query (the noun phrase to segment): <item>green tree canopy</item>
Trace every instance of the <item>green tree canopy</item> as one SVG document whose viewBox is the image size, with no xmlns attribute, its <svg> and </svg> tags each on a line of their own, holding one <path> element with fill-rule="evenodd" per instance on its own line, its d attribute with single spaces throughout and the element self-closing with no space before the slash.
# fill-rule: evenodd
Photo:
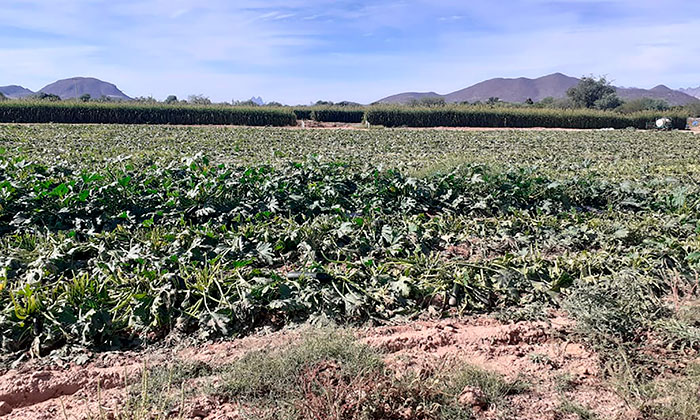
<svg viewBox="0 0 700 420">
<path fill-rule="evenodd" d="M 615 108 L 621 105 L 622 101 L 617 96 L 615 88 L 607 81 L 605 77 L 601 77 L 597 79 L 593 77 L 583 77 L 577 86 L 570 88 L 567 92 L 568 96 L 576 106 L 588 108 L 609 109 Z"/>
<path fill-rule="evenodd" d="M 44 100 L 48 101 L 53 102 L 61 101 L 61 98 L 57 95 L 53 94 L 49 94 L 42 92 L 36 93 L 33 97 L 40 100 Z"/>
<path fill-rule="evenodd" d="M 421 106 L 428 107 L 445 106 L 446 102 L 444 98 L 433 96 L 429 96 L 431 97 L 426 97 L 418 99 L 412 99 L 409 103 L 410 106 Z"/>
<path fill-rule="evenodd" d="M 188 102 L 192 104 L 203 105 L 209 105 L 211 104 L 211 100 L 207 97 L 203 95 L 199 94 L 197 95 L 190 95 L 188 98 Z"/>
<path fill-rule="evenodd" d="M 647 110 L 660 111 L 670 110 L 670 105 L 666 101 L 661 99 L 647 98 L 643 98 L 639 99 L 636 99 L 625 102 L 620 109 L 621 112 L 630 113 Z"/>
</svg>

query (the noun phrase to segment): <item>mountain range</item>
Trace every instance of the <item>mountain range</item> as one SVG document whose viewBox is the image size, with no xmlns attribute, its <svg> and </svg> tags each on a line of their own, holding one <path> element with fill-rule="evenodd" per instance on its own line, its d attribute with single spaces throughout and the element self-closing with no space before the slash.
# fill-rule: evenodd
<svg viewBox="0 0 700 420">
<path fill-rule="evenodd" d="M 700 98 L 700 85 L 699 87 L 693 88 L 683 88 L 679 89 L 679 91 L 695 97 L 698 98 Z"/>
<path fill-rule="evenodd" d="M 4 86 L 0 87 L 0 93 L 9 98 L 15 99 L 25 97 L 35 93 L 30 90 L 18 85 L 10 85 L 8 86 Z"/>
<path fill-rule="evenodd" d="M 41 93 L 57 95 L 62 99 L 78 98 L 83 95 L 88 94 L 95 99 L 101 98 L 103 96 L 113 99 L 120 100 L 132 100 L 113 84 L 95 78 L 85 77 L 75 77 L 73 78 L 59 80 L 44 87 L 38 91 L 36 93 Z M 20 98 L 35 94 L 33 91 L 17 85 L 12 85 L 8 86 L 0 86 L 0 92 L 10 98 Z"/>
<path fill-rule="evenodd" d="M 454 92 L 443 95 L 433 92 L 406 92 L 379 99 L 378 103 L 399 104 L 430 97 L 441 98 L 450 103 L 486 101 L 490 98 L 495 97 L 507 102 L 525 102 L 528 98 L 536 102 L 548 97 L 564 98 L 568 89 L 578 84 L 580 79 L 559 73 L 555 73 L 535 79 L 523 78 L 498 78 L 487 80 Z M 92 77 L 75 77 L 57 81 L 42 88 L 37 93 L 54 94 L 64 99 L 77 98 L 88 93 L 94 99 L 105 97 L 118 100 L 132 100 L 115 85 Z M 625 100 L 645 98 L 663 99 L 673 106 L 700 102 L 700 87 L 674 90 L 662 85 L 649 89 L 616 87 L 618 95 Z M 10 98 L 22 98 L 36 93 L 18 85 L 0 86 L 0 93 Z M 251 101 L 263 103 L 262 98 L 254 96 Z"/>
<path fill-rule="evenodd" d="M 559 73 L 555 73 L 535 79 L 523 78 L 508 79 L 504 78 L 498 78 L 487 80 L 457 91 L 443 95 L 432 92 L 408 92 L 394 95 L 381 99 L 376 102 L 391 104 L 407 103 L 413 100 L 419 100 L 427 97 L 444 98 L 447 103 L 486 101 L 490 98 L 495 97 L 506 102 L 516 102 L 521 103 L 531 99 L 536 102 L 548 97 L 559 98 L 564 98 L 568 89 L 577 85 L 580 79 Z M 673 90 L 663 85 L 659 85 L 651 89 L 616 87 L 617 93 L 622 99 L 627 100 L 645 98 L 663 99 L 673 106 L 699 102 L 699 99 L 685 92 Z"/>
<path fill-rule="evenodd" d="M 257 96 L 259 97 L 251 97 L 250 102 L 252 102 L 260 106 L 264 105 L 265 103 L 261 96 Z"/>
</svg>

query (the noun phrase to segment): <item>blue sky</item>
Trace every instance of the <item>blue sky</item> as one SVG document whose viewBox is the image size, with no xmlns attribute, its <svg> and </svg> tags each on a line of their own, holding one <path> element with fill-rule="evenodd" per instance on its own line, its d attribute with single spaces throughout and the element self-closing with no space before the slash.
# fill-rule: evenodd
<svg viewBox="0 0 700 420">
<path fill-rule="evenodd" d="M 246 100 L 253 95 L 290 104 L 302 104 L 321 99 L 367 103 L 401 91 L 436 91 L 444 94 L 492 77 L 535 77 L 559 71 L 573 76 L 606 75 L 620 86 L 652 87 L 660 82 L 674 88 L 700 86 L 700 11 L 695 0 L 648 1 L 618 0 L 596 1 L 573 0 L 455 1 L 422 0 L 330 1 L 308 0 L 196 0 L 0 0 L 0 85 L 17 84 L 36 90 L 57 79 L 75 76 L 92 76 L 115 83 L 129 96 L 152 96 L 162 99 L 168 95 L 204 94 L 217 101 Z"/>
</svg>

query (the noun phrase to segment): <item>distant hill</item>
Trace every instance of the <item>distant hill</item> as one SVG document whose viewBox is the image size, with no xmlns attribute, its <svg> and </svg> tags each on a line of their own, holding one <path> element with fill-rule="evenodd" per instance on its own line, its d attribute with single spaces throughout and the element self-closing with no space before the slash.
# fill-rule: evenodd
<svg viewBox="0 0 700 420">
<path fill-rule="evenodd" d="M 13 99 L 25 97 L 33 94 L 34 92 L 21 86 L 15 85 L 11 85 L 7 86 L 0 86 L 0 93 L 9 98 L 13 98 Z"/>
<path fill-rule="evenodd" d="M 520 103 L 524 102 L 529 98 L 536 102 L 548 97 L 564 98 L 568 89 L 578 84 L 580 79 L 572 77 L 559 73 L 555 73 L 535 79 L 523 78 L 510 79 L 506 78 L 498 78 L 487 80 L 461 90 L 444 95 L 440 95 L 434 92 L 426 93 L 414 93 L 408 92 L 390 96 L 377 101 L 381 103 L 407 103 L 413 100 L 428 96 L 443 97 L 447 103 L 486 101 L 492 97 L 496 97 L 503 101 Z M 663 85 L 660 85 L 652 89 L 622 88 L 616 88 L 620 97 L 627 100 L 636 99 L 644 97 L 666 100 L 670 105 L 685 105 L 692 102 L 697 102 L 698 99 L 679 91 L 675 91 Z"/>
<path fill-rule="evenodd" d="M 444 96 L 447 102 L 466 102 L 484 101 L 492 97 L 498 97 L 501 101 L 512 102 L 524 102 L 529 98 L 536 102 L 548 97 L 562 97 L 566 95 L 566 91 L 579 83 L 579 79 L 567 76 L 560 73 L 556 73 L 535 79 L 524 78 L 510 79 L 498 78 L 485 81 L 472 86 Z"/>
<path fill-rule="evenodd" d="M 645 98 L 651 98 L 664 100 L 673 106 L 678 105 L 686 105 L 694 102 L 698 102 L 698 98 L 676 90 L 673 90 L 664 85 L 659 85 L 649 90 L 636 88 L 616 88 L 618 95 L 625 100 L 631 100 Z"/>
<path fill-rule="evenodd" d="M 39 92 L 57 95 L 62 99 L 77 98 L 85 94 L 89 94 L 92 98 L 96 99 L 105 96 L 112 99 L 125 100 L 132 99 L 126 95 L 113 84 L 95 78 L 83 77 L 74 77 L 76 78 L 63 79 L 50 84 L 41 89 Z"/>
<path fill-rule="evenodd" d="M 699 87 L 693 88 L 687 88 L 684 89 L 682 88 L 678 90 L 681 92 L 697 98 L 700 98 L 700 85 Z"/>
<path fill-rule="evenodd" d="M 443 97 L 439 94 L 434 92 L 408 92 L 390 96 L 382 99 L 378 102 L 382 103 L 391 104 L 397 104 L 408 103 L 413 100 L 417 100 L 429 97 Z"/>
</svg>

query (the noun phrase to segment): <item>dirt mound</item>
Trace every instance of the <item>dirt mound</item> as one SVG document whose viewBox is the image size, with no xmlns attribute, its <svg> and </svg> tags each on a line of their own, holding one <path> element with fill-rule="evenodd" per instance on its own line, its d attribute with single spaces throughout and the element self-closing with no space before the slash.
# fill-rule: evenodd
<svg viewBox="0 0 700 420">
<path fill-rule="evenodd" d="M 562 316 L 547 322 L 524 322 L 504 324 L 485 316 L 466 319 L 448 319 L 436 321 L 418 321 L 400 325 L 357 329 L 354 334 L 361 341 L 382 351 L 387 364 L 398 372 L 420 371 L 453 362 L 466 363 L 500 373 L 508 378 L 524 378 L 532 387 L 526 394 L 513 396 L 511 402 L 517 418 L 540 419 L 561 419 L 557 409 L 563 396 L 588 407 L 603 418 L 625 418 L 629 414 L 622 400 L 606 387 L 599 375 L 597 356 L 580 345 L 561 339 L 570 332 L 571 322 Z M 283 348 L 300 337 L 300 332 L 284 331 L 225 342 L 175 349 L 162 349 L 140 353 L 97 355 L 86 366 L 50 367 L 38 368 L 32 361 L 0 376 L 0 417 L 19 420 L 67 419 L 110 418 L 111 411 L 122 406 L 130 384 L 137 383 L 142 366 L 168 363 L 177 360 L 200 361 L 212 366 L 221 365 L 237 359 L 250 350 Z M 217 420 L 240 418 L 240 407 L 202 395 L 183 402 L 185 418 Z M 478 389 L 465 389 L 459 398 L 479 409 L 483 397 Z M 567 378 L 568 389 L 558 390 L 562 376 Z M 486 410 L 478 416 L 488 419 L 496 414 Z M 191 382 L 186 385 L 195 389 L 202 384 Z"/>
</svg>

